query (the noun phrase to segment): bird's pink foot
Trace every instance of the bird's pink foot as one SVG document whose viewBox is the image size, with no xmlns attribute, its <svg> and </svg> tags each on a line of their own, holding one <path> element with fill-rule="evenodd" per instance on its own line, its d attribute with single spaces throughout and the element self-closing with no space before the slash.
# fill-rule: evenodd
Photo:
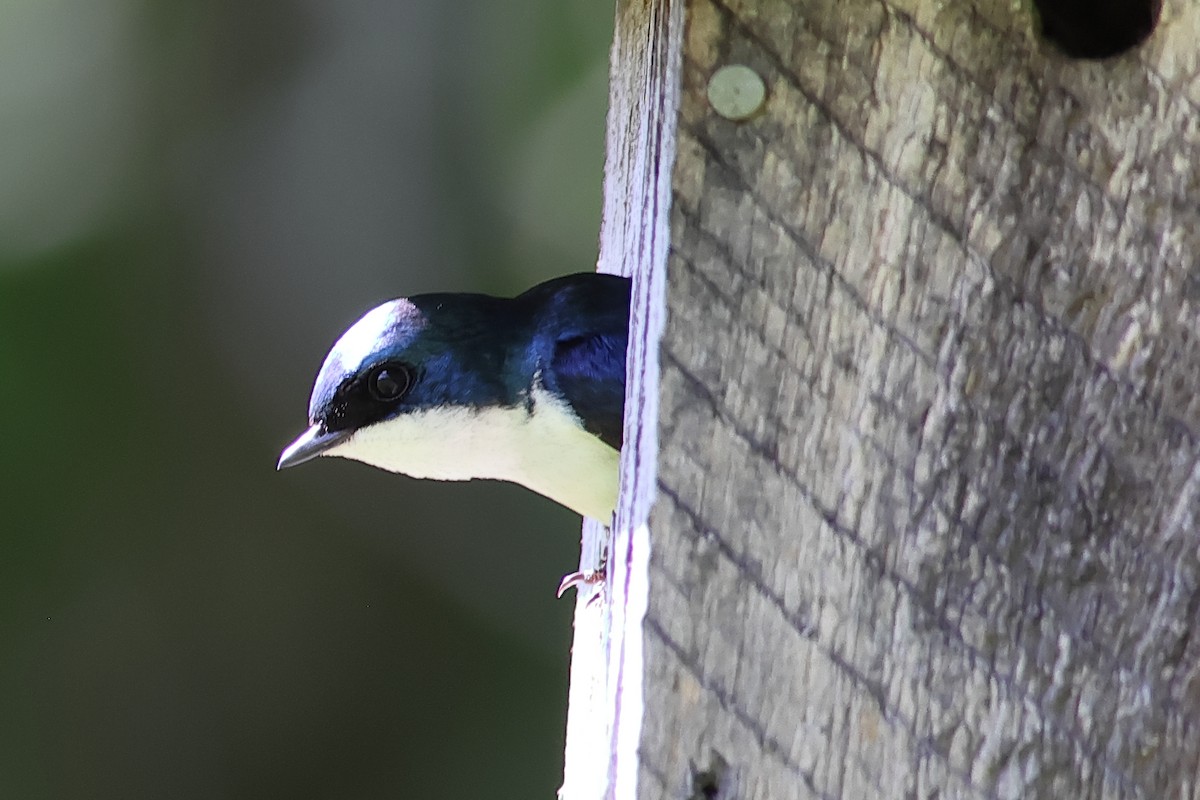
<svg viewBox="0 0 1200 800">
<path fill-rule="evenodd" d="M 603 568 L 595 570 L 582 570 L 571 573 L 563 577 L 558 587 L 556 596 L 560 598 L 571 588 L 575 588 L 578 592 L 584 586 L 594 586 L 599 583 L 602 591 L 606 577 L 606 570 Z M 598 592 L 595 596 L 599 596 L 602 592 Z M 595 599 L 594 596 L 589 602 Z"/>
</svg>

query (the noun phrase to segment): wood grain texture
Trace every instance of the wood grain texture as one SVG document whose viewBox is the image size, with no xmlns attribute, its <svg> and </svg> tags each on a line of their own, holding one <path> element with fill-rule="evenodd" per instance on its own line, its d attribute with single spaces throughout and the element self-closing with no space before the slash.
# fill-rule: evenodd
<svg viewBox="0 0 1200 800">
<path fill-rule="evenodd" d="M 620 496 L 613 524 L 608 530 L 590 522 L 584 525 L 581 569 L 594 569 L 606 562 L 608 579 L 599 599 L 584 591 L 577 599 L 563 786 L 558 793 L 561 800 L 591 800 L 634 796 L 637 790 L 645 676 L 642 629 L 649 593 L 649 536 L 646 525 L 656 490 L 659 378 L 659 343 L 665 318 L 666 270 L 670 231 L 671 178 L 678 113 L 683 27 L 683 0 L 618 0 L 612 56 L 602 223 L 598 270 L 633 277 Z"/>
<path fill-rule="evenodd" d="M 688 0 L 659 385 L 657 495 L 652 511 L 638 798 L 1176 798 L 1200 793 L 1200 446 L 1200 7 L 1185 0 L 1166 0 L 1155 35 L 1139 50 L 1103 63 L 1071 61 L 1041 39 L 1025 3 L 908 0 Z M 717 117 L 704 100 L 708 76 L 731 62 L 752 66 L 769 87 L 764 111 L 741 124 Z"/>
</svg>

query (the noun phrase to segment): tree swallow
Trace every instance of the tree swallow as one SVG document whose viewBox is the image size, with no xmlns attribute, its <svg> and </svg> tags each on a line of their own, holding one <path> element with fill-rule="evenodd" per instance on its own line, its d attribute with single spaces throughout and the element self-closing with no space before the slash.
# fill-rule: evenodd
<svg viewBox="0 0 1200 800">
<path fill-rule="evenodd" d="M 371 310 L 346 331 L 329 352 L 317 376 L 308 408 L 309 428 L 280 454 L 279 470 L 323 455 L 349 458 L 414 477 L 444 480 L 499 479 L 519 483 L 581 514 L 608 524 L 615 506 L 622 430 L 630 293 L 630 279 L 599 273 L 583 273 L 552 279 L 510 299 L 477 294 L 428 294 L 393 300 Z"/>
</svg>

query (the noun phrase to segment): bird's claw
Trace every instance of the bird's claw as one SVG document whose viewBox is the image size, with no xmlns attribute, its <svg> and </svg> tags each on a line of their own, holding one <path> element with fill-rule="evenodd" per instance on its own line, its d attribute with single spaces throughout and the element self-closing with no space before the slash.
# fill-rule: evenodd
<svg viewBox="0 0 1200 800">
<path fill-rule="evenodd" d="M 593 586 L 600 584 L 602 589 L 607 576 L 605 568 L 593 570 L 581 570 L 565 575 L 560 582 L 556 594 L 559 599 L 571 588 L 581 591 L 583 586 Z M 589 604 L 603 593 L 599 591 L 589 600 Z"/>
</svg>

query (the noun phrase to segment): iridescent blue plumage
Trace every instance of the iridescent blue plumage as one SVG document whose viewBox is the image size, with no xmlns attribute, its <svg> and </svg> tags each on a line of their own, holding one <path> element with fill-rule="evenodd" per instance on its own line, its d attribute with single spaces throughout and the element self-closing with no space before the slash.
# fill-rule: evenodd
<svg viewBox="0 0 1200 800">
<path fill-rule="evenodd" d="M 617 450 L 621 449 L 630 290 L 630 280 L 606 275 L 588 275 L 589 280 L 579 282 L 574 275 L 543 284 L 530 292 L 548 291 L 554 295 L 541 318 L 542 333 L 553 340 L 553 349 L 544 381 L 548 390 L 564 399 L 579 417 L 586 429 Z"/>
</svg>

